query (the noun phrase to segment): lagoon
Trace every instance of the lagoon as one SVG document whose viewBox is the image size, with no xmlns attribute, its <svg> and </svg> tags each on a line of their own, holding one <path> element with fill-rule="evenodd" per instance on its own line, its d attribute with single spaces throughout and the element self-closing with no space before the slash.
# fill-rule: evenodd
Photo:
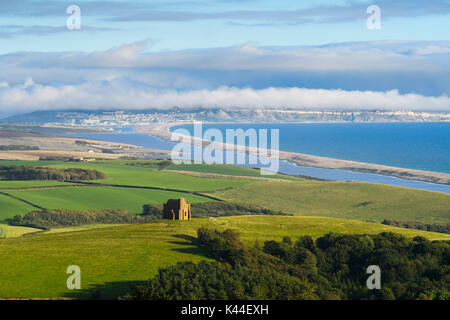
<svg viewBox="0 0 450 320">
<path fill-rule="evenodd" d="M 435 184 L 421 181 L 402 179 L 390 176 L 337 169 L 331 169 L 302 166 L 283 160 L 280 163 L 279 172 L 284 174 L 309 176 L 327 180 L 340 181 L 354 181 L 375 183 L 419 189 L 439 192 L 450 193 L 450 185 Z M 147 148 L 167 150 L 171 150 L 176 144 L 150 135 L 135 133 L 129 129 L 119 133 L 100 133 L 76 134 L 76 137 L 102 140 L 106 141 L 127 143 Z M 280 143 L 282 149 L 286 144 L 282 137 L 292 129 L 299 130 L 289 126 L 293 124 L 248 125 L 238 124 L 204 124 L 204 129 L 211 128 L 231 129 L 242 128 L 244 129 L 254 125 L 258 128 L 280 128 Z M 444 150 L 442 159 L 447 159 L 446 163 L 438 160 L 439 165 L 434 167 L 446 168 L 449 165 L 448 160 L 448 154 L 449 150 Z M 441 127 L 441 134 L 450 128 L 450 124 L 445 124 L 448 126 L 429 126 L 433 128 Z M 306 128 L 312 128 L 314 133 L 320 126 L 313 127 L 308 124 Z M 448 144 L 448 140 L 436 148 L 440 149 Z M 379 126 L 376 131 L 384 130 L 385 126 Z M 362 130 L 365 131 L 374 126 L 367 126 Z M 187 129 L 192 128 L 192 126 L 187 125 L 182 127 Z M 340 130 L 339 126 L 330 126 Z M 65 134 L 65 136 L 75 136 L 72 134 Z M 397 126 L 391 126 L 391 131 Z M 355 127 L 347 130 L 357 130 Z M 245 165 L 249 167 L 256 167 L 253 165 Z M 385 160 L 393 157 L 384 157 Z M 296 124 L 293 126 L 299 126 L 302 124 Z M 327 150 L 322 146 L 321 150 Z M 441 141 L 441 136 L 437 141 Z M 338 125 L 336 124 L 326 124 L 329 125 Z M 329 130 L 328 135 L 331 134 Z"/>
</svg>

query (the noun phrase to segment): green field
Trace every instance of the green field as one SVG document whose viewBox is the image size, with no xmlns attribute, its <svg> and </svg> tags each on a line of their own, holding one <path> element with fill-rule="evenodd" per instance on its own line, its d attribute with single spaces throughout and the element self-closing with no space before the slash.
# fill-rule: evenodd
<svg viewBox="0 0 450 320">
<path fill-rule="evenodd" d="M 2 189 L 17 188 L 32 188 L 39 187 L 58 186 L 67 186 L 74 185 L 71 183 L 56 181 L 0 181 L 0 191 L 2 191 Z"/>
<path fill-rule="evenodd" d="M 139 214 L 144 203 L 161 204 L 171 198 L 185 198 L 191 202 L 211 201 L 211 200 L 190 194 L 160 190 L 150 190 L 119 188 L 115 187 L 77 188 L 72 187 L 73 184 L 56 181 L 0 181 L 0 191 L 30 202 L 41 207 L 52 209 L 114 209 L 123 208 Z M 71 163 L 59 161 L 0 161 L 0 165 L 31 165 L 50 166 L 58 168 L 79 168 L 94 169 L 104 172 L 108 178 L 104 180 L 96 180 L 92 182 L 103 184 L 111 184 L 143 187 L 155 187 L 165 189 L 171 189 L 187 191 L 210 191 L 227 189 L 253 183 L 254 181 L 193 177 L 175 173 L 160 171 L 156 161 L 149 161 L 135 162 L 142 165 L 127 165 L 127 163 L 135 163 L 123 160 L 110 160 L 85 163 Z M 32 206 L 20 201 L 0 194 L 0 221 L 11 218 L 17 214 L 25 214 L 36 209 Z M 28 189 L 38 187 L 50 187 L 53 186 L 66 186 L 70 188 L 50 188 Z M 24 188 L 27 190 L 11 190 L 11 188 Z M 244 169 L 253 173 L 253 169 Z"/>
<path fill-rule="evenodd" d="M 126 209 L 134 213 L 142 213 L 142 206 L 145 204 L 161 204 L 171 198 L 184 198 L 191 203 L 211 201 L 213 200 L 191 194 L 157 190 L 110 187 L 97 187 L 78 187 L 19 190 L 8 190 L 8 194 L 24 199 L 47 209 L 77 209 L 81 210 L 98 209 Z"/>
<path fill-rule="evenodd" d="M 4 238 L 4 237 L 8 238 L 15 237 L 19 237 L 25 234 L 41 231 L 42 230 L 34 228 L 17 226 L 12 226 L 5 224 L 0 224 L 0 238 Z"/>
<path fill-rule="evenodd" d="M 38 166 L 47 166 L 65 163 L 62 161 L 40 161 L 38 160 L 34 161 L 14 160 L 0 160 L 0 166 L 10 166 L 19 165 Z"/>
<path fill-rule="evenodd" d="M 225 175 L 221 178 L 197 177 L 159 170 L 158 161 L 101 160 L 87 163 L 43 162 L 44 165 L 61 168 L 81 167 L 87 169 L 94 169 L 104 172 L 108 178 L 104 180 L 95 180 L 94 183 L 136 186 L 141 186 L 207 193 L 232 202 L 240 202 L 259 205 L 271 209 L 297 215 L 337 217 L 379 222 L 386 219 L 432 223 L 450 223 L 450 195 L 442 193 L 432 192 L 366 183 L 329 182 L 301 179 L 297 181 L 255 181 L 226 179 L 226 175 L 256 177 L 260 175 L 258 170 L 233 166 L 200 164 L 194 165 L 171 165 L 167 169 L 172 169 Z M 142 205 L 147 203 L 160 204 L 170 198 L 183 197 L 192 202 L 206 201 L 204 199 L 190 194 L 160 190 L 129 189 L 114 187 L 88 187 L 50 188 L 19 190 L 10 190 L 6 188 L 21 188 L 72 185 L 55 181 L 0 181 L 0 191 L 49 209 L 103 209 L 124 208 L 136 213 L 140 212 Z M 27 204 L 0 194 L 0 221 L 20 213 L 26 213 L 35 209 Z M 7 164 L 32 164 L 36 162 L 16 161 Z M 283 175 L 273 177 L 290 178 Z"/>
<path fill-rule="evenodd" d="M 20 201 L 11 198 L 2 194 L 0 194 L 0 221 L 3 221 L 4 219 L 12 217 L 18 214 L 25 214 L 36 209 L 36 208 L 32 207 L 32 206 Z"/>
<path fill-rule="evenodd" d="M 222 179 L 208 178 L 188 176 L 180 174 L 156 170 L 156 167 L 150 166 L 125 165 L 124 162 L 112 161 L 95 161 L 97 162 L 79 163 L 67 163 L 51 166 L 57 168 L 76 168 L 93 169 L 98 170 L 106 174 L 107 179 L 103 180 L 95 180 L 96 183 L 124 185 L 141 186 L 146 186 L 193 191 L 210 191 L 227 189 L 251 183 L 254 181 Z"/>
<path fill-rule="evenodd" d="M 110 228 L 116 226 L 123 226 L 123 224 L 87 224 L 89 225 L 84 225 L 67 227 L 53 228 L 49 230 L 43 232 L 43 234 L 55 234 L 71 232 L 82 231 L 98 229 L 106 228 Z"/>
<path fill-rule="evenodd" d="M 300 181 L 304 179 L 300 178 L 282 174 L 278 174 L 261 176 L 260 170 L 230 165 L 214 164 L 186 164 L 174 165 L 176 164 L 168 166 L 166 170 L 190 171 L 192 172 L 209 173 L 227 175 L 233 176 L 250 177 L 260 177 L 278 179 Z"/>
<path fill-rule="evenodd" d="M 448 194 L 411 189 L 375 184 L 351 182 L 320 182 L 316 181 L 292 182 L 275 182 L 260 182 L 233 189 L 214 193 L 214 196 L 234 202 L 239 202 L 259 205 L 270 209 L 279 210 L 296 215 L 333 217 L 355 219 L 366 221 L 380 222 L 385 219 L 408 221 L 415 221 L 427 223 L 450 223 L 450 195 Z"/>
<path fill-rule="evenodd" d="M 193 245 L 189 237 L 195 235 L 198 228 L 204 225 L 220 229 L 229 228 L 240 230 L 247 245 L 254 245 L 256 240 L 262 241 L 272 239 L 281 240 L 283 236 L 288 235 L 294 238 L 301 235 L 310 235 L 317 237 L 331 231 L 347 233 L 378 233 L 384 231 L 394 231 L 410 237 L 421 235 L 433 239 L 450 239 L 450 235 L 437 234 L 398 228 L 351 220 L 305 217 L 242 216 L 244 217 L 202 218 L 186 222 L 162 221 L 137 225 L 131 225 L 67 233 L 33 235 L 22 238 L 8 238 L 0 240 L 0 256 L 9 258 L 0 260 L 0 298 L 89 297 L 91 290 L 95 288 L 100 290 L 103 297 L 112 297 L 126 293 L 131 283 L 145 280 L 155 275 L 159 267 L 171 265 L 179 261 L 199 261 L 207 258 L 202 250 Z M 66 268 L 71 265 L 77 265 L 81 268 L 82 290 L 78 292 L 70 292 L 66 287 Z"/>
</svg>

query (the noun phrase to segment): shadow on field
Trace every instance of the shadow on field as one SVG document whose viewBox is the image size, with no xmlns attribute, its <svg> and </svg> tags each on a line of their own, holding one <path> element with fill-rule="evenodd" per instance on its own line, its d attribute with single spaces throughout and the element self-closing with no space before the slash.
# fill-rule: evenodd
<svg viewBox="0 0 450 320">
<path fill-rule="evenodd" d="M 195 238 L 195 237 L 183 234 L 176 234 L 172 236 L 175 238 L 182 239 L 190 242 L 195 244 L 197 240 L 197 238 Z"/>
<path fill-rule="evenodd" d="M 88 289 L 75 290 L 71 292 L 61 294 L 62 297 L 72 299 L 93 300 L 97 299 L 102 300 L 112 299 L 114 300 L 120 297 L 123 297 L 129 293 L 132 293 L 132 286 L 143 285 L 146 281 L 119 281 L 117 282 L 109 282 L 97 285 L 91 285 Z M 213 257 L 204 249 L 198 246 L 196 237 L 183 234 L 177 234 L 172 236 L 176 239 L 180 239 L 180 241 L 168 241 L 168 243 L 179 245 L 179 248 L 172 248 L 171 250 L 180 253 L 194 255 L 207 259 L 213 259 Z M 185 261 L 187 259 L 181 259 L 181 261 Z"/>
<path fill-rule="evenodd" d="M 115 300 L 126 295 L 127 294 L 132 292 L 132 287 L 137 285 L 141 285 L 145 283 L 145 281 L 121 281 L 117 282 L 109 282 L 99 285 L 93 285 L 86 289 L 74 290 L 73 292 L 61 294 L 65 298 L 87 300 Z"/>
<path fill-rule="evenodd" d="M 192 236 L 181 234 L 177 234 L 172 237 L 176 238 L 184 240 L 185 241 L 169 241 L 169 243 L 178 245 L 187 246 L 183 248 L 176 248 L 170 249 L 173 251 L 185 254 L 190 254 L 199 256 L 203 258 L 208 259 L 212 258 L 212 256 L 208 254 L 205 250 L 198 246 L 197 240 L 198 239 Z"/>
</svg>

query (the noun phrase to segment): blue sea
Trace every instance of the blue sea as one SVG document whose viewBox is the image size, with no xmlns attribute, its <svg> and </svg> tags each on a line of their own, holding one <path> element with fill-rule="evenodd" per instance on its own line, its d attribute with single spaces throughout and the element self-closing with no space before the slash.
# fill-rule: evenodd
<svg viewBox="0 0 450 320">
<path fill-rule="evenodd" d="M 439 172 L 450 173 L 450 123 L 369 123 L 365 124 L 347 123 L 343 124 L 327 123 L 319 124 L 203 124 L 203 131 L 212 128 L 218 129 L 225 135 L 225 129 L 269 129 L 279 129 L 280 137 L 280 150 L 348 160 Z M 301 166 L 285 161 L 280 161 L 279 172 L 292 175 L 302 175 L 337 181 L 353 181 L 368 182 L 450 193 L 450 185 L 436 184 L 420 181 L 402 179 L 390 176 L 337 169 L 330 169 Z M 176 144 L 148 135 L 135 133 L 129 129 L 121 133 L 105 134 L 76 134 L 80 137 L 127 143 L 155 149 L 171 150 Z M 193 132 L 193 125 L 182 125 L 171 129 L 183 128 Z"/>
<path fill-rule="evenodd" d="M 241 128 L 245 130 L 252 128 L 257 129 L 279 129 L 280 139 L 280 150 L 326 157 L 407 168 L 439 172 L 450 173 L 450 123 L 309 123 L 305 124 L 203 124 L 203 131 L 212 128 L 221 130 L 224 135 L 226 129 L 236 129 Z M 171 129 L 183 128 L 193 132 L 192 125 L 183 125 Z"/>
</svg>

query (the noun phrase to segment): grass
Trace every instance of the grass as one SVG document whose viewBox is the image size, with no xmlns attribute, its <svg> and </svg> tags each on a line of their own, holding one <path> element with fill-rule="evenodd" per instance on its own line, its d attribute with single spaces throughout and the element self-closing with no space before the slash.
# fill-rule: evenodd
<svg viewBox="0 0 450 320">
<path fill-rule="evenodd" d="M 185 198 L 190 202 L 201 202 L 206 200 L 200 197 L 183 193 L 163 191 L 106 187 L 92 188 L 49 188 L 22 190 L 8 190 L 8 188 L 23 188 L 61 186 L 65 185 L 69 186 L 72 184 L 55 181 L 0 181 L 0 190 L 4 192 L 42 207 L 50 209 L 111 209 L 124 208 L 136 213 L 141 213 L 142 205 L 149 203 L 160 204 L 171 198 Z M 157 161 L 135 161 L 119 160 L 99 161 L 86 163 L 71 163 L 59 161 L 1 161 L 0 164 L 7 165 L 46 165 L 59 168 L 72 168 L 76 167 L 90 169 L 94 169 L 104 172 L 108 178 L 104 180 L 95 180 L 96 183 L 138 186 L 144 186 L 191 191 L 210 191 L 226 189 L 245 185 L 255 181 L 222 179 L 195 177 L 170 172 L 158 171 Z M 18 214 L 26 214 L 36 208 L 15 199 L 0 195 L 0 221 L 14 216 Z M 243 168 L 236 170 L 254 173 L 252 169 Z M 127 163 L 136 163 L 139 165 L 127 165 Z"/>
<path fill-rule="evenodd" d="M 25 214 L 29 212 L 34 210 L 35 208 L 30 205 L 20 201 L 11 198 L 2 194 L 0 194 L 0 221 L 3 221 L 5 219 L 10 218 L 18 214 Z"/>
<path fill-rule="evenodd" d="M 88 224 L 90 225 L 85 225 L 66 227 L 58 228 L 54 228 L 44 232 L 46 234 L 55 234 L 71 232 L 82 231 L 98 229 L 104 228 L 108 228 L 116 226 L 123 226 L 123 224 Z"/>
<path fill-rule="evenodd" d="M 16 226 L 12 226 L 5 224 L 0 224 L 0 237 L 5 238 L 3 237 L 10 238 L 15 237 L 19 237 L 25 234 L 27 234 L 40 231 L 40 229 L 33 228 L 27 227 Z"/>
<path fill-rule="evenodd" d="M 288 236 L 294 239 L 302 235 L 309 235 L 315 238 L 322 236 L 327 233 L 332 232 L 347 234 L 377 234 L 383 232 L 395 232 L 408 237 L 423 236 L 429 239 L 446 239 L 450 240 L 450 235 L 407 229 L 386 226 L 381 224 L 345 219 L 318 217 L 286 216 L 234 216 L 236 217 L 209 218 L 207 223 L 217 229 L 235 229 L 240 232 L 244 241 L 249 245 L 253 245 L 256 240 L 262 241 L 273 240 L 281 241 L 284 236 Z"/>
<path fill-rule="evenodd" d="M 317 237 L 331 231 L 347 233 L 377 233 L 385 231 L 394 231 L 410 237 L 421 235 L 429 238 L 450 239 L 450 235 L 437 234 L 414 230 L 403 229 L 358 221 L 317 217 L 246 216 L 246 217 L 200 218 L 188 222 L 170 221 L 160 221 L 137 225 L 130 225 L 73 232 L 33 235 L 23 238 L 8 238 L 0 240 L 0 255 L 9 258 L 0 260 L 0 298 L 24 298 L 89 297 L 91 289 L 99 289 L 104 298 L 125 294 L 129 290 L 129 286 L 137 281 L 143 281 L 157 274 L 158 268 L 174 264 L 179 261 L 192 261 L 196 262 L 209 258 L 202 250 L 194 245 L 190 240 L 200 226 L 208 226 L 220 229 L 230 228 L 239 230 L 242 234 L 243 240 L 252 246 L 256 240 L 263 241 L 271 239 L 280 240 L 286 235 L 296 238 L 301 235 L 310 235 Z M 77 265 L 81 268 L 82 290 L 71 292 L 66 287 L 66 268 L 71 265 Z"/>
<path fill-rule="evenodd" d="M 297 215 L 292 217 L 286 216 L 246 216 L 215 218 L 201 218 L 186 222 L 160 221 L 138 225 L 92 225 L 53 229 L 48 232 L 21 237 L 25 233 L 33 232 L 38 229 L 0 225 L 1 232 L 7 235 L 0 240 L 0 257 L 8 257 L 0 259 L 0 298 L 30 298 L 89 297 L 93 289 L 99 289 L 104 297 L 116 297 L 129 291 L 130 284 L 147 279 L 157 274 L 158 268 L 174 264 L 180 261 L 198 261 L 209 258 L 202 249 L 195 246 L 191 240 L 200 226 L 208 226 L 220 229 L 235 229 L 241 232 L 243 240 L 250 245 L 254 245 L 255 241 L 280 240 L 285 236 L 295 238 L 301 235 L 310 235 L 316 238 L 330 232 L 349 234 L 376 233 L 391 231 L 410 237 L 419 235 L 432 239 L 450 239 L 450 235 L 398 228 L 363 221 L 381 222 L 385 218 L 389 219 L 430 223 L 450 223 L 450 195 L 441 193 L 364 183 L 348 182 L 322 182 L 278 175 L 272 178 L 300 181 L 253 181 L 194 177 L 160 170 L 152 161 L 140 162 L 136 165 L 125 165 L 136 162 L 123 160 L 107 161 L 102 160 L 88 163 L 39 162 L 39 165 L 49 165 L 59 168 L 71 168 L 78 167 L 103 171 L 109 179 L 94 182 L 121 185 L 144 186 L 206 192 L 230 202 L 252 204 Z M 104 186 L 51 188 L 62 183 L 45 181 L 0 181 L 0 191 L 49 209 L 114 209 L 123 208 L 135 213 L 141 213 L 143 204 L 160 204 L 171 198 L 186 198 L 190 203 L 212 201 L 208 198 L 186 193 L 168 191 Z M 236 176 L 260 176 L 257 170 L 232 166 L 203 164 L 197 165 L 172 166 L 166 169 L 191 171 Z M 20 201 L 0 194 L 0 221 L 20 213 L 24 214 L 36 208 Z M 82 271 L 82 290 L 73 292 L 66 289 L 66 268 L 71 265 L 79 265 Z M 38 187 L 48 188 L 21 190 L 6 190 L 5 188 Z M 25 161 L 7 162 L 11 164 L 33 164 Z"/>
<path fill-rule="evenodd" d="M 250 177 L 259 177 L 288 180 L 301 181 L 304 179 L 298 177 L 280 174 L 271 175 L 263 176 L 260 174 L 260 170 L 245 167 L 241 167 L 232 165 L 214 164 L 183 164 L 177 165 L 173 164 L 166 168 L 168 170 L 190 171 L 192 172 L 209 173 L 227 175 L 235 176 Z"/>
<path fill-rule="evenodd" d="M 56 186 L 60 186 L 64 185 L 68 186 L 73 184 L 64 182 L 56 181 L 48 181 L 38 180 L 35 180 L 31 181 L 0 181 L 0 192 L 2 190 L 1 189 L 16 188 L 26 188 L 39 187 Z"/>
<path fill-rule="evenodd" d="M 316 181 L 292 182 L 275 182 L 260 182 L 224 191 L 215 192 L 214 196 L 230 201 L 258 205 L 268 208 L 298 215 L 309 216 L 322 216 L 353 219 L 368 221 L 380 222 L 385 219 L 389 219 L 405 221 L 415 221 L 427 223 L 450 223 L 450 194 L 440 193 L 375 184 L 350 182 L 320 182 Z"/>
<path fill-rule="evenodd" d="M 180 174 L 156 170 L 156 167 L 152 166 L 126 165 L 122 162 L 98 161 L 85 163 L 66 163 L 52 166 L 58 168 L 79 168 L 99 170 L 107 175 L 107 179 L 101 180 L 95 180 L 96 183 L 139 186 L 147 186 L 182 190 L 193 191 L 210 191 L 226 189 L 251 183 L 254 181 L 240 180 L 221 179 L 198 177 L 188 176 Z"/>
<path fill-rule="evenodd" d="M 79 187 L 38 189 L 28 190 L 8 190 L 7 193 L 43 207 L 47 209 L 73 209 L 78 210 L 101 209 L 126 209 L 134 213 L 141 213 L 143 204 L 161 204 L 171 198 L 184 198 L 190 203 L 212 201 L 210 199 L 190 194 L 166 191 L 156 190 L 109 187 Z"/>
<path fill-rule="evenodd" d="M 34 161 L 14 160 L 0 160 L 0 166 L 10 166 L 19 165 L 38 166 L 46 166 L 60 164 L 64 163 L 64 161 L 45 161 L 47 160 L 40 161 L 38 160 Z"/>
<path fill-rule="evenodd" d="M 107 174 L 108 180 L 94 180 L 98 183 L 156 187 L 207 192 L 231 202 L 246 203 L 253 204 L 298 215 L 311 216 L 322 216 L 355 219 L 366 221 L 380 222 L 384 219 L 430 223 L 450 223 L 450 195 L 446 194 L 383 185 L 352 182 L 329 182 L 305 180 L 295 181 L 263 181 L 265 182 L 197 177 L 158 170 L 157 161 L 100 160 L 86 163 L 73 163 L 61 162 L 50 165 L 60 168 L 70 168 L 77 167 L 99 170 Z M 170 198 L 183 197 L 192 202 L 207 201 L 192 195 L 174 192 L 106 187 L 91 188 L 83 187 L 25 190 L 3 190 L 3 191 L 49 209 L 103 209 L 124 208 L 137 213 L 141 211 L 141 206 L 146 203 L 160 204 Z M 174 165 L 167 168 L 172 169 L 229 175 L 259 176 L 259 172 L 253 169 L 233 166 L 200 164 L 202 165 Z M 0 220 L 11 217 L 18 213 L 26 213 L 34 209 L 24 203 L 2 196 L 0 200 Z M 8 186 L 44 186 L 54 183 L 45 181 L 10 182 L 0 181 L 0 188 Z M 15 164 L 27 164 L 25 160 Z"/>
<path fill-rule="evenodd" d="M 73 295 L 89 296 L 88 292 L 72 293 L 66 288 L 66 268 L 71 265 L 77 265 L 81 268 L 82 288 L 87 289 L 100 286 L 103 295 L 113 297 L 128 292 L 130 284 L 137 280 L 144 280 L 156 274 L 158 267 L 171 265 L 186 260 L 197 262 L 205 258 L 200 249 L 193 245 L 187 240 L 175 236 L 183 229 L 176 226 L 172 227 L 167 224 L 153 224 L 149 225 L 133 225 L 84 231 L 34 236 L 17 239 L 4 239 L 0 241 L 0 255 L 9 259 L 0 259 L 0 298 L 30 298 L 69 297 Z"/>
<path fill-rule="evenodd" d="M 0 238 L 7 238 L 20 237 L 27 234 L 38 232 L 42 232 L 42 234 L 55 234 L 71 232 L 91 230 L 105 228 L 109 228 L 117 226 L 123 226 L 123 224 L 95 224 L 75 226 L 69 227 L 55 228 L 45 231 L 41 229 L 29 227 L 15 226 L 0 223 Z"/>
</svg>

